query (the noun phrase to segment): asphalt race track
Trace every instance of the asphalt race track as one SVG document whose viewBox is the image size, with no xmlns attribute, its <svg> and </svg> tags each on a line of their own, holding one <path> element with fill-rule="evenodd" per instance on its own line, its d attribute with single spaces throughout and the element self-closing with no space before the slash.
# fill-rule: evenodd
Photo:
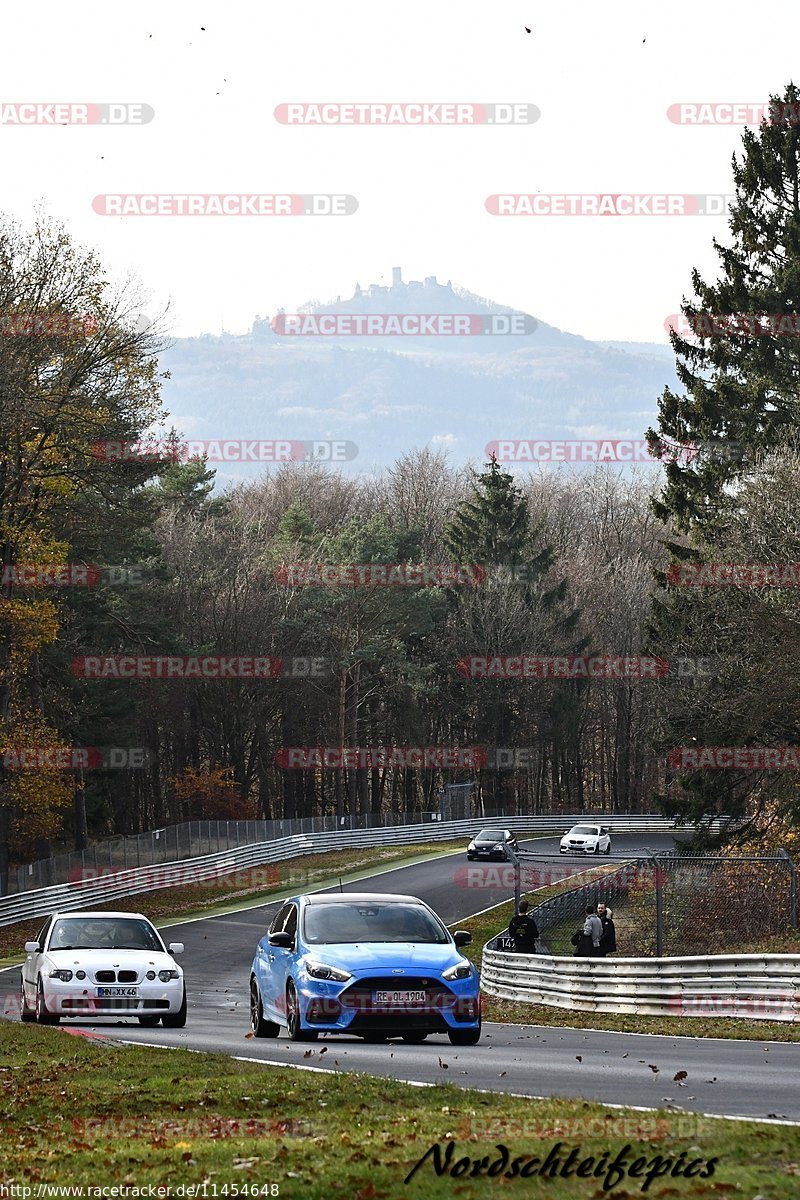
<svg viewBox="0 0 800 1200">
<path fill-rule="evenodd" d="M 421 1046 L 395 1041 L 372 1046 L 355 1037 L 322 1037 L 315 1044 L 291 1043 L 284 1034 L 279 1039 L 249 1039 L 248 984 L 253 951 L 279 905 L 278 901 L 238 912 L 170 925 L 165 940 L 182 940 L 187 948 L 181 960 L 186 974 L 189 1014 L 185 1030 L 144 1029 L 134 1021 L 64 1022 L 63 1027 L 144 1044 L 217 1051 L 257 1061 L 328 1071 L 356 1071 L 422 1083 L 442 1082 L 519 1095 L 579 1098 L 607 1103 L 734 1116 L 800 1121 L 800 1044 L 610 1033 L 554 1027 L 485 1024 L 481 1042 L 475 1047 L 452 1047 L 446 1036 L 431 1035 Z M 512 896 L 501 873 L 488 880 L 500 886 L 474 887 L 476 873 L 467 874 L 466 853 L 427 860 L 345 885 L 344 890 L 408 893 L 426 900 L 449 925 Z M 614 853 L 671 847 L 669 835 L 615 837 Z M 553 854 L 553 879 L 577 860 L 559 857 L 556 837 L 522 844 L 539 853 Z M 4 972 L 7 997 L 19 991 L 19 970 Z M 688 1072 L 681 1088 L 672 1078 L 679 1070 Z M 6 1017 L 17 1013 L 6 1001 Z M 546 862 L 536 865 L 550 875 Z"/>
</svg>

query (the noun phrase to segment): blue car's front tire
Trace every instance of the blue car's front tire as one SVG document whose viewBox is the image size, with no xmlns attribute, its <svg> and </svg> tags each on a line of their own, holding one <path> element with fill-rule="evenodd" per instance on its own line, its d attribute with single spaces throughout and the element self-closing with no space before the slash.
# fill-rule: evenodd
<svg viewBox="0 0 800 1200">
<path fill-rule="evenodd" d="M 318 1037 L 318 1031 L 302 1029 L 301 1021 L 300 1002 L 294 983 L 290 980 L 287 985 L 286 994 L 286 1002 L 287 1024 L 289 1038 L 293 1041 L 315 1041 Z"/>
<path fill-rule="evenodd" d="M 461 1046 L 475 1045 L 479 1042 L 481 1035 L 481 1024 L 479 1023 L 477 1028 L 465 1029 L 449 1029 L 448 1034 L 451 1044 Z"/>
</svg>

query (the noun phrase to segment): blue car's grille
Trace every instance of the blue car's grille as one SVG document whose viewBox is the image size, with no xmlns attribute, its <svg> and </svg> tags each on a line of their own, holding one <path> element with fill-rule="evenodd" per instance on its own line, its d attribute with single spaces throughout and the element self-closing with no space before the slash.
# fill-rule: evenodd
<svg viewBox="0 0 800 1200">
<path fill-rule="evenodd" d="M 430 1011 L 437 1012 L 443 1007 L 448 1007 L 455 1002 L 456 996 L 445 984 L 429 977 L 408 975 L 394 975 L 363 978 L 355 981 L 339 995 L 339 1000 L 345 1010 L 354 1009 L 359 1016 L 372 1016 L 384 1013 L 400 1016 L 418 1016 Z M 398 992 L 424 992 L 424 1000 L 415 999 L 407 1006 L 400 1002 L 381 1006 L 376 1003 L 374 997 L 377 991 Z"/>
<path fill-rule="evenodd" d="M 429 977 L 404 974 L 363 978 L 350 985 L 339 997 L 345 1011 L 356 1011 L 348 1027 L 349 1032 L 398 1032 L 418 1030 L 432 1032 L 445 1031 L 448 1027 L 441 1010 L 455 1003 L 456 997 L 444 983 Z M 375 991 L 403 992 L 424 992 L 424 999 L 405 1003 L 377 1004 L 374 999 Z"/>
<path fill-rule="evenodd" d="M 410 1013 L 358 1013 L 348 1026 L 346 1031 L 354 1033 L 379 1032 L 391 1033 L 417 1030 L 431 1032 L 445 1032 L 449 1028 L 444 1018 L 439 1012 L 414 1014 Z"/>
</svg>

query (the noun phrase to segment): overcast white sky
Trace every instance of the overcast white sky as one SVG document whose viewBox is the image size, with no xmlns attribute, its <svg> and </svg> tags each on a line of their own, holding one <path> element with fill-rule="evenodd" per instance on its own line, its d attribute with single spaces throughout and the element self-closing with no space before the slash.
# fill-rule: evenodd
<svg viewBox="0 0 800 1200">
<path fill-rule="evenodd" d="M 483 200 L 494 192 L 730 192 L 730 157 L 740 141 L 741 127 L 682 127 L 668 122 L 665 109 L 674 101 L 759 101 L 782 89 L 797 71 L 800 7 L 789 2 L 760 8 L 738 0 L 677 0 L 669 5 L 521 0 L 512 4 L 410 0 L 401 5 L 362 0 L 289 2 L 140 0 L 135 4 L 38 0 L 36 6 L 4 5 L 0 48 L 3 101 L 140 101 L 155 108 L 155 120 L 141 127 L 0 127 L 4 211 L 26 218 L 38 199 L 80 239 L 97 247 L 113 274 L 133 271 L 152 294 L 150 309 L 171 300 L 173 334 L 246 330 L 257 312 L 265 316 L 315 297 L 326 299 L 389 275 L 392 265 L 403 265 L 405 279 L 434 274 L 586 337 L 666 341 L 663 318 L 676 311 L 694 265 L 713 271 L 712 235 L 725 233 L 721 218 L 492 218 Z M 524 101 L 538 105 L 542 119 L 527 127 L 283 127 L 272 116 L 276 104 L 295 101 Z M 98 192 L 348 192 L 359 198 L 359 213 L 347 218 L 100 217 L 90 204 Z"/>
</svg>

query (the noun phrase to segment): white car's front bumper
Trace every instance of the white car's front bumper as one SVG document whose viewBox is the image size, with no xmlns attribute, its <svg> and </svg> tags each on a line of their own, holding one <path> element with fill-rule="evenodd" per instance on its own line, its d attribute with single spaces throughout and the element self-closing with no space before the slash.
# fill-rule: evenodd
<svg viewBox="0 0 800 1200">
<path fill-rule="evenodd" d="M 159 980 L 145 981 L 135 986 L 136 996 L 97 995 L 101 991 L 112 992 L 126 985 L 101 985 L 73 979 L 69 982 L 47 977 L 43 979 L 44 997 L 46 1007 L 51 1014 L 61 1016 L 92 1017 L 111 1016 L 118 1017 L 159 1016 L 178 1012 L 182 1006 L 184 983 L 183 977 L 163 983 Z"/>
</svg>

